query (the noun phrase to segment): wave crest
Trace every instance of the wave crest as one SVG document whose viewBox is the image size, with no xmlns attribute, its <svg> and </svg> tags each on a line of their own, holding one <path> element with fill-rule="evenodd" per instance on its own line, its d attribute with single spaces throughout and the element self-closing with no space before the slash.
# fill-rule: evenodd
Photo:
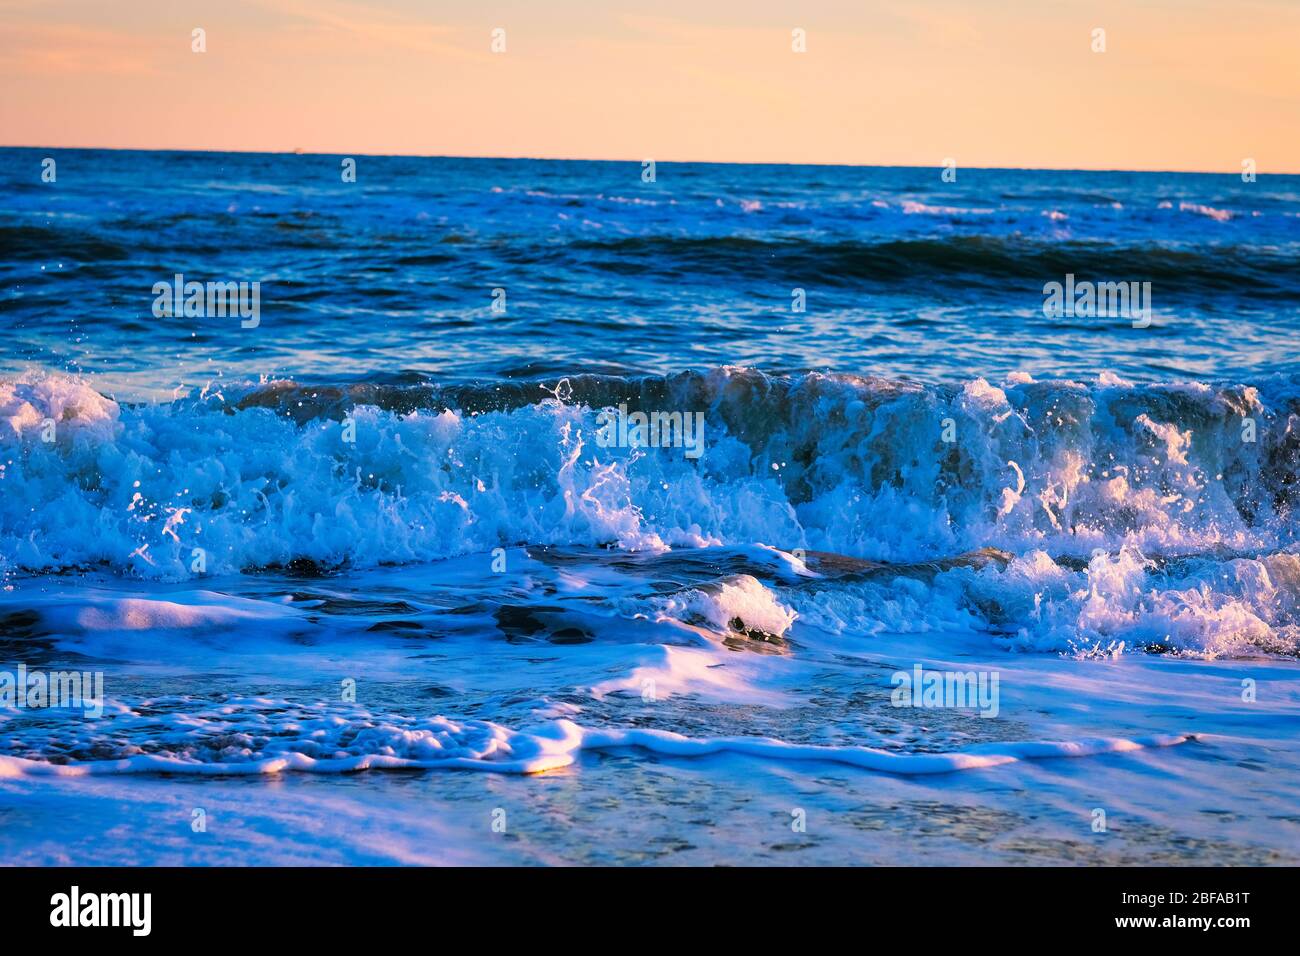
<svg viewBox="0 0 1300 956">
<path fill-rule="evenodd" d="M 980 379 L 957 386 L 838 375 L 771 376 L 751 369 L 723 368 L 658 377 L 576 376 L 556 381 L 442 388 L 427 382 L 371 383 L 331 388 L 278 383 L 197 394 L 165 405 L 119 405 L 76 378 L 40 373 L 0 383 L 0 552 L 14 569 L 45 570 L 101 563 L 151 576 L 190 577 L 195 549 L 204 549 L 207 573 L 305 562 L 364 565 L 423 560 L 517 544 L 613 545 L 631 550 L 762 542 L 787 550 L 814 549 L 886 561 L 926 560 L 990 546 L 1021 554 L 1033 549 L 1087 560 L 1093 551 L 1137 547 L 1149 556 L 1274 551 L 1295 541 L 1300 450 L 1300 388 L 1281 377 L 1256 386 L 1130 385 L 1111 376 L 1091 385 L 1018 376 L 998 387 Z M 598 410 L 623 403 L 631 409 L 704 412 L 706 453 L 696 463 L 676 448 L 601 448 L 596 441 Z"/>
</svg>

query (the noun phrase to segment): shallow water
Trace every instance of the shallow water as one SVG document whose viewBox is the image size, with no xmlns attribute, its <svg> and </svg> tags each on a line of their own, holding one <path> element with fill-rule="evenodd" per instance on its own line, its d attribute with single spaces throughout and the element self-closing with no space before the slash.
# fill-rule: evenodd
<svg viewBox="0 0 1300 956">
<path fill-rule="evenodd" d="M 338 183 L 338 157 L 60 152 L 57 184 L 39 182 L 40 153 L 0 149 L 0 671 L 103 673 L 104 710 L 0 706 L 0 853 L 20 863 L 391 863 L 1297 863 L 1300 853 L 1297 651 L 1300 647 L 1296 324 L 1300 194 L 1297 178 L 970 170 L 948 185 L 932 170 L 661 165 L 652 184 L 628 164 L 359 158 L 357 184 Z M 1044 318 L 1043 285 L 1065 276 L 1152 283 L 1152 320 Z M 175 275 L 264 283 L 255 329 L 230 316 L 155 318 L 151 287 Z M 610 446 L 599 438 L 602 408 L 699 414 L 701 448 Z M 993 706 L 897 706 L 894 683 L 917 668 L 997 679 Z"/>
</svg>

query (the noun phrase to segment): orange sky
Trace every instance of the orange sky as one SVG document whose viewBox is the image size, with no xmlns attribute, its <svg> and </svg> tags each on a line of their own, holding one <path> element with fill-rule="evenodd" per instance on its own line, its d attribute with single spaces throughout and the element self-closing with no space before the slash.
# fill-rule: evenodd
<svg viewBox="0 0 1300 956">
<path fill-rule="evenodd" d="M 447 2 L 436 0 L 0 0 L 0 143 L 7 145 L 209 149 L 359 153 L 870 164 L 987 166 L 1240 171 L 1243 158 L 1255 158 L 1260 172 L 1300 172 L 1300 3 L 1295 0 L 887 0 L 726 0 Z M 791 30 L 807 30 L 807 53 L 791 52 Z M 491 53 L 491 30 L 505 28 L 506 53 Z M 191 52 L 191 30 L 205 29 L 207 52 Z M 1105 29 L 1106 53 L 1092 53 L 1092 30 Z"/>
</svg>

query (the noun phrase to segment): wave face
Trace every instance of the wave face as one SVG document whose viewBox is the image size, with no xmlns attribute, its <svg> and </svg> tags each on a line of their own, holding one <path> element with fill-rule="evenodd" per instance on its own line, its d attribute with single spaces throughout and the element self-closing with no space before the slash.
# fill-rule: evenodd
<svg viewBox="0 0 1300 956">
<path fill-rule="evenodd" d="M 1294 300 L 1300 255 L 1244 245 L 1181 248 L 1157 244 L 1132 244 L 1042 236 L 958 235 L 831 240 L 827 239 L 650 236 L 605 241 L 585 240 L 518 254 L 524 264 L 564 264 L 580 254 L 589 270 L 627 273 L 632 262 L 638 273 L 668 277 L 693 274 L 729 281 L 752 275 L 757 260 L 775 282 L 814 281 L 837 289 L 863 284 L 892 286 L 914 280 L 958 293 L 961 289 L 1004 290 L 1009 283 L 1030 297 L 1038 293 L 1031 276 L 1132 275 L 1164 286 L 1182 301 L 1189 296 L 1240 291 L 1258 300 Z"/>
</svg>

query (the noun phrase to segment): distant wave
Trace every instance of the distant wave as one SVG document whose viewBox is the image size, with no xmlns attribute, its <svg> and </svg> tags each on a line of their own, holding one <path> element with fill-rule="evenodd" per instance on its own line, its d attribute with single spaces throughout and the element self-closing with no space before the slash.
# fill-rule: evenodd
<svg viewBox="0 0 1300 956">
<path fill-rule="evenodd" d="M 632 274 L 752 278 L 760 268 L 765 279 L 844 286 L 865 281 L 887 283 L 917 280 L 966 284 L 972 281 L 1040 284 L 1068 273 L 1096 280 L 1142 280 L 1160 284 L 1162 298 L 1214 291 L 1259 298 L 1295 297 L 1300 291 L 1300 254 L 1229 245 L 1183 248 L 1179 246 L 978 235 L 875 240 L 765 239 L 738 236 L 694 237 L 651 235 L 597 241 L 584 239 L 533 246 L 503 246 L 496 251 L 506 260 L 519 263 L 563 262 L 566 267 Z"/>
<path fill-rule="evenodd" d="M 61 256 L 73 261 L 100 262 L 125 260 L 131 258 L 131 252 L 125 245 L 102 237 L 95 232 L 74 227 L 57 228 L 27 224 L 0 224 L 0 260 L 9 259 L 17 261 L 42 261 Z"/>
</svg>

